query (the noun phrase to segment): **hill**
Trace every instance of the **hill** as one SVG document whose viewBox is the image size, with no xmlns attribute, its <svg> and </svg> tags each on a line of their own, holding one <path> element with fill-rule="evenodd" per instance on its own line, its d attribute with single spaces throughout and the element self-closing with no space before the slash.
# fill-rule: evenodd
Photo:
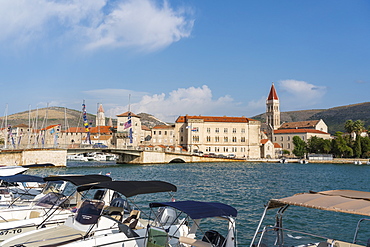
<svg viewBox="0 0 370 247">
<path fill-rule="evenodd" d="M 370 126 L 370 102 L 363 103 L 355 104 L 350 105 L 342 106 L 326 109 L 308 110 L 281 112 L 281 122 L 290 122 L 310 120 L 317 120 L 322 119 L 328 125 L 329 133 L 333 134 L 338 131 L 345 132 L 344 125 L 346 121 L 350 119 L 354 120 L 362 120 L 365 124 L 365 128 L 369 128 L 367 127 Z M 260 114 L 254 117 L 253 118 L 262 122 L 265 122 L 266 118 L 265 113 L 264 114 Z"/>
<path fill-rule="evenodd" d="M 77 127 L 75 126 L 83 127 L 83 115 L 82 111 L 79 111 L 62 107 L 50 107 L 48 108 L 43 108 L 35 110 L 21 112 L 7 116 L 7 125 L 15 126 L 21 124 L 31 125 L 35 128 L 40 129 L 45 127 L 51 125 L 61 124 L 63 129 L 70 127 Z M 156 125 L 163 125 L 168 124 L 158 119 L 152 115 L 145 113 L 136 114 L 141 117 L 142 124 L 147 126 L 150 128 Z M 87 119 L 89 123 L 94 127 L 96 123 L 96 115 L 91 114 L 87 113 Z M 5 128 L 5 117 L 0 117 L 0 128 Z M 112 118 L 113 125 L 117 125 L 117 120 Z M 108 123 L 109 118 L 106 118 L 106 122 Z"/>
<path fill-rule="evenodd" d="M 290 122 L 310 120 L 323 119 L 328 126 L 330 134 L 334 134 L 336 131 L 340 131 L 344 132 L 344 124 L 348 119 L 357 120 L 361 120 L 365 122 L 365 126 L 367 129 L 370 125 L 370 102 L 341 106 L 328 109 L 319 109 L 295 111 L 281 112 L 281 122 Z M 13 126 L 21 124 L 26 124 L 30 123 L 35 128 L 43 128 L 49 125 L 61 124 L 63 130 L 65 126 L 70 127 L 83 126 L 83 116 L 81 111 L 59 107 L 50 107 L 36 110 L 26 111 L 10 115 L 7 118 L 7 124 Z M 150 128 L 156 125 L 168 124 L 152 115 L 145 113 L 136 114 L 141 117 L 142 124 Z M 96 116 L 92 114 L 87 114 L 87 119 L 94 127 L 95 125 Z M 266 118 L 265 113 L 253 117 L 251 117 L 264 123 Z M 5 117 L 0 117 L 0 127 L 5 127 Z M 116 119 L 113 119 L 113 125 L 116 125 Z"/>
</svg>

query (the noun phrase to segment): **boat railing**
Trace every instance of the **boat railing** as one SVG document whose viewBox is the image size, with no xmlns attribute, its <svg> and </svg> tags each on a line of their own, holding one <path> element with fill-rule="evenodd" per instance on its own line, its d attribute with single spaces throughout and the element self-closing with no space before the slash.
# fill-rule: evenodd
<svg viewBox="0 0 370 247">
<path fill-rule="evenodd" d="M 317 246 L 321 243 L 327 243 L 327 246 L 331 246 L 334 240 L 332 240 L 326 237 L 301 231 L 278 227 L 272 225 L 268 225 L 263 228 L 263 230 L 258 232 L 260 236 L 257 245 L 251 245 L 254 246 L 266 246 L 264 247 L 273 246 L 303 246 L 307 247 L 312 246 Z"/>
</svg>

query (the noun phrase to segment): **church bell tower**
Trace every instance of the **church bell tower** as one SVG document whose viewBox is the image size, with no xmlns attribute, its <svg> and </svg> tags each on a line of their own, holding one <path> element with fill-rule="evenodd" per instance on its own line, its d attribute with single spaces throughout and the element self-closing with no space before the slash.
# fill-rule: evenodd
<svg viewBox="0 0 370 247">
<path fill-rule="evenodd" d="M 273 82 L 268 96 L 268 97 L 266 101 L 266 124 L 273 130 L 275 130 L 279 128 L 281 124 L 280 123 L 280 112 L 279 99 L 276 92 L 274 85 L 274 83 Z"/>
</svg>

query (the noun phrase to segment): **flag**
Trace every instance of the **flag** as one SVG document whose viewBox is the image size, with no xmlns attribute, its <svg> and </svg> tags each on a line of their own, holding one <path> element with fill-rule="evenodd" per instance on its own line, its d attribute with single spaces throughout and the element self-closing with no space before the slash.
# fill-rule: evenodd
<svg viewBox="0 0 370 247">
<path fill-rule="evenodd" d="M 50 134 L 53 134 L 55 131 L 53 128 L 50 132 Z"/>
<path fill-rule="evenodd" d="M 128 120 L 128 121 L 124 123 L 124 129 L 130 128 L 132 126 L 131 121 L 131 119 Z"/>
<path fill-rule="evenodd" d="M 187 129 L 191 128 L 191 126 L 186 126 L 186 130 Z"/>
<path fill-rule="evenodd" d="M 190 131 L 197 131 L 197 128 L 194 128 Z"/>
</svg>

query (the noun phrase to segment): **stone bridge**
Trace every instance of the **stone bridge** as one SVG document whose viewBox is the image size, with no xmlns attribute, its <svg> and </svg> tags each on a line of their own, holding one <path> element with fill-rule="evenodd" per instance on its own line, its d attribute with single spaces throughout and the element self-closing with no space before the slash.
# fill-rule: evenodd
<svg viewBox="0 0 370 247">
<path fill-rule="evenodd" d="M 96 152 L 103 152 L 116 154 L 120 158 L 115 162 L 118 164 L 145 164 L 168 163 L 181 163 L 204 162 L 209 162 L 232 161 L 239 161 L 241 160 L 227 159 L 221 158 L 205 157 L 197 155 L 193 155 L 187 152 L 176 152 L 163 150 L 143 149 L 135 149 L 130 149 L 69 149 L 67 153 L 73 153 Z"/>
</svg>

